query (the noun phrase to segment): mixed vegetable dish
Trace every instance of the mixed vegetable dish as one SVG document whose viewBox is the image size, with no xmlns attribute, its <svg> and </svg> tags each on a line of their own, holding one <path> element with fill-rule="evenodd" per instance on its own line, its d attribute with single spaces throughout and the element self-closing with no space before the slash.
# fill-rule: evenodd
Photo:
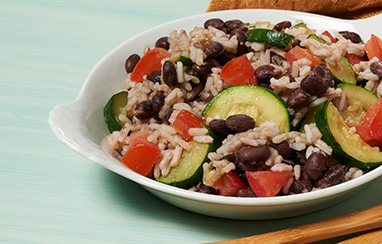
<svg viewBox="0 0 382 244">
<path fill-rule="evenodd" d="M 275 24 L 265 21 L 245 23 L 240 20 L 225 20 L 214 18 L 205 21 L 204 26 L 195 28 L 188 33 L 183 30 L 176 30 L 157 40 L 154 47 L 147 47 L 142 56 L 133 53 L 126 59 L 125 68 L 127 73 L 126 88 L 110 97 L 104 108 L 104 118 L 110 133 L 102 142 L 103 148 L 132 170 L 162 183 L 198 192 L 227 196 L 248 197 L 270 197 L 302 193 L 329 187 L 360 176 L 382 164 L 382 97 L 382 40 L 374 34 L 367 40 L 363 40 L 357 33 L 349 31 L 316 31 L 302 21 L 283 21 Z"/>
</svg>

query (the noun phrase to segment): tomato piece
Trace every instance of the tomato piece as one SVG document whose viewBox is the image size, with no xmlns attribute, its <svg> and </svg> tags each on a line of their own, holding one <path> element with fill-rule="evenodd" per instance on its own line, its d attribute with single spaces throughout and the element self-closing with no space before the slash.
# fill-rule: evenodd
<svg viewBox="0 0 382 244">
<path fill-rule="evenodd" d="M 251 188 L 258 197 L 272 197 L 278 194 L 282 187 L 287 184 L 289 180 L 293 177 L 293 172 L 285 172 L 263 171 L 247 171 L 246 173 L 249 184 Z"/>
<path fill-rule="evenodd" d="M 382 144 L 382 129 L 381 131 L 382 125 L 382 98 L 379 98 L 374 105 L 369 108 L 369 109 L 366 113 L 360 125 L 355 126 L 357 134 L 359 134 L 362 139 L 373 146 L 378 146 Z"/>
<path fill-rule="evenodd" d="M 364 47 L 365 50 L 368 58 L 369 58 L 370 61 L 373 57 L 377 57 L 380 60 L 382 60 L 382 40 L 378 37 L 373 34 L 371 34 L 371 38 L 367 41 Z"/>
<path fill-rule="evenodd" d="M 246 187 L 246 185 L 236 173 L 232 171 L 229 171 L 231 172 L 225 174 L 218 179 L 212 186 L 213 188 L 218 190 L 220 191 L 220 195 L 229 196 L 236 196 L 237 191 L 241 189 Z"/>
<path fill-rule="evenodd" d="M 331 43 L 336 43 L 337 41 L 327 30 L 323 32 L 322 35 L 324 35 L 328 37 L 329 37 L 329 38 L 331 41 Z"/>
<path fill-rule="evenodd" d="M 254 75 L 255 71 L 251 64 L 246 55 L 242 55 L 231 60 L 224 65 L 221 71 L 220 76 L 220 77 L 231 85 L 250 84 L 250 80 L 253 75 Z"/>
<path fill-rule="evenodd" d="M 153 71 L 160 70 L 162 65 L 161 62 L 162 59 L 171 57 L 171 53 L 166 50 L 162 48 L 157 48 L 150 50 L 144 54 L 133 70 L 130 77 L 131 81 L 138 82 L 144 81 L 143 80 L 143 75 L 147 75 Z"/>
<path fill-rule="evenodd" d="M 254 75 L 250 78 L 249 83 L 252 85 L 258 85 L 258 81 L 256 76 Z"/>
<path fill-rule="evenodd" d="M 192 128 L 200 128 L 203 126 L 204 120 L 198 117 L 193 113 L 187 110 L 181 110 L 178 114 L 175 120 L 172 125 L 177 132 L 181 134 L 183 138 L 187 141 L 191 141 L 192 137 L 189 133 L 189 129 Z"/>
<path fill-rule="evenodd" d="M 152 143 L 147 140 L 147 136 L 149 135 L 149 131 L 143 131 L 139 132 L 132 133 L 130 137 L 130 143 L 128 148 L 125 154 L 122 158 L 122 162 L 128 167 L 132 170 L 144 176 L 146 176 L 154 165 L 161 152 L 161 151 L 156 144 Z"/>
<path fill-rule="evenodd" d="M 365 56 L 360 56 L 353 54 L 346 54 L 345 57 L 349 62 L 352 65 L 357 64 L 362 61 L 367 61 L 367 57 Z"/>
<path fill-rule="evenodd" d="M 313 54 L 310 50 L 303 48 L 300 47 L 300 46 L 296 46 L 290 50 L 286 53 L 284 55 L 288 62 L 292 64 L 294 62 L 300 59 L 305 58 L 309 59 L 312 62 L 311 67 L 312 67 L 320 63 L 321 61 L 321 59 Z"/>
</svg>

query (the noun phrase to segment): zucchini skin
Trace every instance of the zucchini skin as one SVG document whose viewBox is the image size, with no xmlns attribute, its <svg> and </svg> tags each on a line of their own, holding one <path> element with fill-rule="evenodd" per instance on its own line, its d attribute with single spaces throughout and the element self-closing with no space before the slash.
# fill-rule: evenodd
<svg viewBox="0 0 382 244">
<path fill-rule="evenodd" d="M 209 146 L 204 158 L 201 162 L 196 162 L 201 164 L 199 166 L 196 170 L 190 177 L 183 180 L 179 181 L 173 179 L 172 181 L 167 181 L 163 178 L 165 178 L 168 176 L 164 177 L 160 176 L 161 177 L 154 179 L 162 183 L 180 188 L 187 189 L 194 185 L 195 185 L 202 180 L 203 172 L 203 164 L 210 161 L 208 157 L 208 153 L 216 151 L 221 145 L 221 142 L 216 135 L 207 125 L 203 124 L 204 127 L 208 129 L 209 135 L 214 139 L 213 143 L 209 144 Z"/>
<path fill-rule="evenodd" d="M 123 91 L 113 95 L 108 101 L 104 108 L 104 118 L 108 128 L 111 134 L 114 131 L 118 131 L 122 129 L 122 125 L 119 120 L 118 117 L 119 113 L 115 110 L 114 104 L 118 99 L 127 98 L 129 92 Z M 126 99 L 126 103 L 127 103 L 127 99 Z"/>
<path fill-rule="evenodd" d="M 285 48 L 289 46 L 293 41 L 294 37 L 288 34 L 272 30 L 256 28 L 257 29 L 252 29 L 248 34 L 246 40 L 252 42 L 258 42 L 281 48 Z"/>
<path fill-rule="evenodd" d="M 332 156 L 337 160 L 343 164 L 350 167 L 357 167 L 361 169 L 368 170 L 376 167 L 382 164 L 382 162 L 363 162 L 357 159 L 345 152 L 342 148 L 340 143 L 335 139 L 330 130 L 328 122 L 328 116 L 327 111 L 328 107 L 332 102 L 328 100 L 321 104 L 316 112 L 315 117 L 316 124 L 318 128 L 322 134 L 322 138 L 328 145 L 332 147 L 333 151 Z"/>
</svg>

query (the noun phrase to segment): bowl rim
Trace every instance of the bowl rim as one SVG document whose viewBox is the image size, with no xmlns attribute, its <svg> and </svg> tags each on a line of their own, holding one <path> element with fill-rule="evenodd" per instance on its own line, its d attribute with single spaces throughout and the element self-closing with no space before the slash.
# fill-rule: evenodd
<svg viewBox="0 0 382 244">
<path fill-rule="evenodd" d="M 214 195 L 195 192 L 161 183 L 154 180 L 138 174 L 119 163 L 120 165 L 109 164 L 104 160 L 98 159 L 96 155 L 86 153 L 72 140 L 66 137 L 64 130 L 61 130 L 59 122 L 52 118 L 56 117 L 59 110 L 74 111 L 82 108 L 81 103 L 84 97 L 87 93 L 87 87 L 91 82 L 97 70 L 101 67 L 114 55 L 122 48 L 129 43 L 137 40 L 146 35 L 154 30 L 168 26 L 177 25 L 182 22 L 188 21 L 200 18 L 206 18 L 212 16 L 227 16 L 245 13 L 255 13 L 278 14 L 286 15 L 290 17 L 292 16 L 296 19 L 299 17 L 309 17 L 325 19 L 345 23 L 360 23 L 366 21 L 371 21 L 377 18 L 381 18 L 382 15 L 359 20 L 345 20 L 332 17 L 309 13 L 295 11 L 268 9 L 237 9 L 214 12 L 202 13 L 173 20 L 153 27 L 129 38 L 114 48 L 101 58 L 91 70 L 87 76 L 76 98 L 71 102 L 67 104 L 55 106 L 50 112 L 48 121 L 52 130 L 58 139 L 72 149 L 76 151 L 92 161 L 114 172 L 127 178 L 132 181 L 149 188 L 168 194 L 197 201 L 222 204 L 222 205 L 255 206 L 282 205 L 306 202 L 331 196 L 345 192 L 361 186 L 381 176 L 382 176 L 382 165 L 359 177 L 325 189 L 292 195 L 268 197 L 244 198 Z M 116 160 L 109 155 L 110 160 Z"/>
</svg>

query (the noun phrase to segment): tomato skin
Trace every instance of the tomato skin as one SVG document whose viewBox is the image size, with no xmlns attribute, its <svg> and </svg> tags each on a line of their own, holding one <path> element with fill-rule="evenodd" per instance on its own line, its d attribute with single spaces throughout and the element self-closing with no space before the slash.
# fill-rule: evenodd
<svg viewBox="0 0 382 244">
<path fill-rule="evenodd" d="M 200 128 L 203 126 L 204 120 L 198 117 L 193 113 L 189 111 L 185 110 L 181 110 L 178 114 L 175 120 L 172 125 L 177 132 L 180 133 L 185 140 L 188 141 L 192 140 L 192 136 L 189 133 L 189 129 L 192 128 Z"/>
<path fill-rule="evenodd" d="M 162 65 L 161 64 L 161 60 L 165 58 L 169 58 L 171 57 L 171 53 L 170 53 L 166 50 L 162 48 L 155 48 L 146 52 L 137 64 L 132 72 L 130 77 L 131 81 L 138 82 L 144 81 L 143 80 L 143 75 L 147 75 L 153 71 L 160 70 Z"/>
<path fill-rule="evenodd" d="M 221 71 L 220 76 L 222 79 L 231 85 L 250 84 L 250 80 L 253 75 L 254 75 L 255 71 L 251 64 L 246 55 L 242 55 L 231 60 L 224 65 Z"/>
<path fill-rule="evenodd" d="M 142 131 L 138 132 L 132 133 L 129 146 L 125 154 L 122 158 L 122 162 L 128 167 L 132 170 L 144 176 L 146 176 L 154 165 L 161 152 L 157 145 L 152 143 L 147 140 L 147 136 L 149 135 L 149 131 Z"/>
<path fill-rule="evenodd" d="M 379 98 L 373 106 L 369 108 L 369 109 L 366 113 L 360 125 L 355 126 L 357 134 L 359 134 L 362 139 L 373 146 L 378 146 L 382 144 L 382 129 L 381 131 L 382 125 L 382 98 Z"/>
<path fill-rule="evenodd" d="M 346 54 L 345 57 L 349 62 L 352 66 L 353 65 L 357 64 L 362 61 L 367 61 L 367 57 L 365 56 L 361 56 L 363 57 L 353 54 Z"/>
<path fill-rule="evenodd" d="M 331 43 L 336 43 L 337 41 L 327 30 L 323 32 L 322 35 L 324 35 L 328 37 L 329 37 L 329 38 L 331 41 Z"/>
<path fill-rule="evenodd" d="M 284 55 L 288 62 L 291 64 L 296 61 L 300 59 L 305 58 L 309 59 L 312 63 L 311 62 L 311 67 L 312 67 L 320 63 L 321 61 L 321 59 L 313 54 L 310 50 L 303 48 L 300 47 L 300 46 L 296 46 L 290 50 L 286 53 Z"/>
<path fill-rule="evenodd" d="M 246 171 L 248 182 L 251 188 L 258 197 L 272 197 L 278 194 L 278 193 L 284 185 L 288 183 L 288 181 L 295 175 L 291 172 L 285 172 L 265 171 Z"/>
<path fill-rule="evenodd" d="M 232 171 L 230 171 L 219 178 L 212 186 L 215 189 L 220 191 L 220 195 L 229 196 L 236 196 L 237 191 L 241 189 L 246 187 L 246 185 L 236 173 Z"/>
<path fill-rule="evenodd" d="M 364 47 L 365 50 L 368 58 L 369 58 L 370 61 L 373 57 L 377 57 L 381 62 L 382 58 L 382 40 L 378 37 L 373 34 L 371 34 L 371 38 L 367 41 Z"/>
</svg>

